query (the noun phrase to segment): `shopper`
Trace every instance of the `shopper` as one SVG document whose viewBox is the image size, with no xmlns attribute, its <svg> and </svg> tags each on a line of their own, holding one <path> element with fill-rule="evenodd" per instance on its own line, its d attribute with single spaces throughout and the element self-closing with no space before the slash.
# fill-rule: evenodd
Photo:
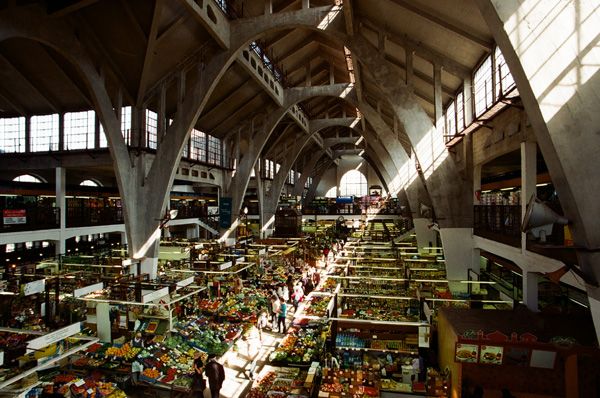
<svg viewBox="0 0 600 398">
<path fill-rule="evenodd" d="M 286 332 L 286 325 L 285 323 L 287 315 L 287 305 L 283 297 L 280 297 L 280 303 L 277 320 L 277 326 L 278 332 L 282 334 Z"/>
<path fill-rule="evenodd" d="M 263 340 L 262 331 L 267 325 L 268 323 L 267 314 L 264 310 L 260 310 L 259 316 L 258 316 L 256 325 L 259 335 L 259 339 L 262 345 Z"/>
<path fill-rule="evenodd" d="M 144 348 L 145 344 L 144 340 L 142 336 L 142 333 L 138 331 L 135 336 L 132 340 L 132 344 L 131 342 L 132 347 Z"/>
<path fill-rule="evenodd" d="M 204 370 L 204 364 L 202 360 L 200 352 L 196 352 L 194 358 L 194 376 L 192 388 L 195 393 L 196 391 L 196 397 L 203 397 L 203 393 L 206 387 L 206 383 L 203 376 Z"/>
<path fill-rule="evenodd" d="M 225 371 L 223 365 L 216 361 L 216 356 L 212 353 L 208 358 L 208 362 L 206 366 L 205 373 L 208 379 L 211 394 L 211 398 L 219 398 L 220 394 L 219 393 L 223 383 L 225 379 Z"/>
<path fill-rule="evenodd" d="M 304 296 L 304 292 L 301 281 L 299 281 L 294 288 L 293 299 L 293 301 L 294 309 L 297 310 L 299 303 L 302 301 Z"/>
<path fill-rule="evenodd" d="M 272 328 L 273 332 L 277 328 L 278 324 L 278 315 L 280 311 L 280 303 L 276 295 L 271 296 L 271 302 L 272 320 L 271 318 L 272 324 Z"/>
</svg>

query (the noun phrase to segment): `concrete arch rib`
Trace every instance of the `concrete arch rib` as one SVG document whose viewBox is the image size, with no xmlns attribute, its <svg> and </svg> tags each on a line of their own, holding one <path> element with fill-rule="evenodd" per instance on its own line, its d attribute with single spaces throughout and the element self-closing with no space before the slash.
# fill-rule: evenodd
<svg viewBox="0 0 600 398">
<path fill-rule="evenodd" d="M 600 191 L 598 139 L 600 120 L 597 103 L 600 84 L 600 64 L 591 60 L 600 60 L 600 29 L 597 22 L 600 18 L 600 10 L 595 1 L 578 1 L 564 2 L 552 1 L 538 2 L 529 0 L 504 2 L 487 0 L 476 0 L 477 5 L 504 57 L 516 82 L 521 98 L 561 203 L 565 216 L 569 219 L 575 245 L 582 249 L 576 250 L 579 267 L 597 284 L 600 279 L 600 229 L 597 224 L 600 214 L 598 199 Z M 586 286 L 597 337 L 600 338 L 600 289 L 589 284 Z"/>
</svg>

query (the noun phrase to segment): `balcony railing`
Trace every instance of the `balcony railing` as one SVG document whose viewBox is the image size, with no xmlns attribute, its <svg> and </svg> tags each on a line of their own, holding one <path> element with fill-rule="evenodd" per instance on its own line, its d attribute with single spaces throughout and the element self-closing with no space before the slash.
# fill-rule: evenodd
<svg viewBox="0 0 600 398">
<path fill-rule="evenodd" d="M 7 208 L 2 208 L 2 212 L 3 216 L 2 221 L 2 228 L 0 232 L 12 232 L 27 231 L 58 228 L 60 224 L 59 209 L 51 206 L 32 204 L 28 204 L 19 207 Z M 22 217 L 18 219 L 6 217 L 4 217 L 5 213 L 4 210 L 18 210 L 23 211 L 18 215 L 24 215 L 24 220 Z"/>
<path fill-rule="evenodd" d="M 520 247 L 521 243 L 520 221 L 521 219 L 521 205 L 478 205 L 474 207 L 474 234 L 516 247 Z"/>
<path fill-rule="evenodd" d="M 122 208 L 120 207 L 109 206 L 103 207 L 85 207 L 68 207 L 67 211 L 66 226 L 69 227 L 81 227 L 101 225 L 121 224 L 124 222 Z"/>
</svg>

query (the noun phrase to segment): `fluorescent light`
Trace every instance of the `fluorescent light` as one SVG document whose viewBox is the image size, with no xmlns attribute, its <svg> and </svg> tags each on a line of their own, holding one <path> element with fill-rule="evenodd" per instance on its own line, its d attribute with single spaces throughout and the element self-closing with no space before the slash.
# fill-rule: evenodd
<svg viewBox="0 0 600 398">
<path fill-rule="evenodd" d="M 358 156 L 362 156 L 365 152 L 365 150 L 361 150 L 359 154 L 358 155 Z"/>
<path fill-rule="evenodd" d="M 360 138 L 353 144 L 356 146 L 360 144 L 364 139 L 364 136 L 360 136 Z"/>
<path fill-rule="evenodd" d="M 508 188 L 503 188 L 499 190 L 501 191 L 505 191 L 512 190 L 516 187 L 510 187 Z"/>
<path fill-rule="evenodd" d="M 569 298 L 569 300 L 583 307 L 588 308 L 589 308 L 588 306 L 572 298 Z"/>
<path fill-rule="evenodd" d="M 551 184 L 549 183 L 539 183 L 541 184 L 536 184 L 536 187 L 541 187 L 546 186 Z"/>
<path fill-rule="evenodd" d="M 482 193 L 487 193 L 491 192 L 491 190 L 483 190 Z"/>
</svg>

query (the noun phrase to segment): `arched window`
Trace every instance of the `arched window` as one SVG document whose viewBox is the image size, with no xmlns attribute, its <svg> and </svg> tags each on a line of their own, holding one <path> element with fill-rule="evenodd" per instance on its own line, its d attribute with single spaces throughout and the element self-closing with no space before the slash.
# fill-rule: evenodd
<svg viewBox="0 0 600 398">
<path fill-rule="evenodd" d="M 38 183 L 42 183 L 46 182 L 44 181 L 39 177 L 29 174 L 24 174 L 19 176 L 18 176 L 13 179 L 14 182 L 21 182 Z"/>
<path fill-rule="evenodd" d="M 85 179 L 87 180 L 84 180 L 78 185 L 83 186 L 87 186 L 98 187 L 102 185 L 98 182 L 99 181 L 89 179 Z"/>
<path fill-rule="evenodd" d="M 334 186 L 329 189 L 325 195 L 326 198 L 336 198 L 337 196 L 337 188 Z"/>
<path fill-rule="evenodd" d="M 365 178 L 364 174 L 357 170 L 351 170 L 346 173 L 342 176 L 340 183 L 340 196 L 364 196 L 368 194 L 367 183 L 366 176 Z"/>
</svg>

